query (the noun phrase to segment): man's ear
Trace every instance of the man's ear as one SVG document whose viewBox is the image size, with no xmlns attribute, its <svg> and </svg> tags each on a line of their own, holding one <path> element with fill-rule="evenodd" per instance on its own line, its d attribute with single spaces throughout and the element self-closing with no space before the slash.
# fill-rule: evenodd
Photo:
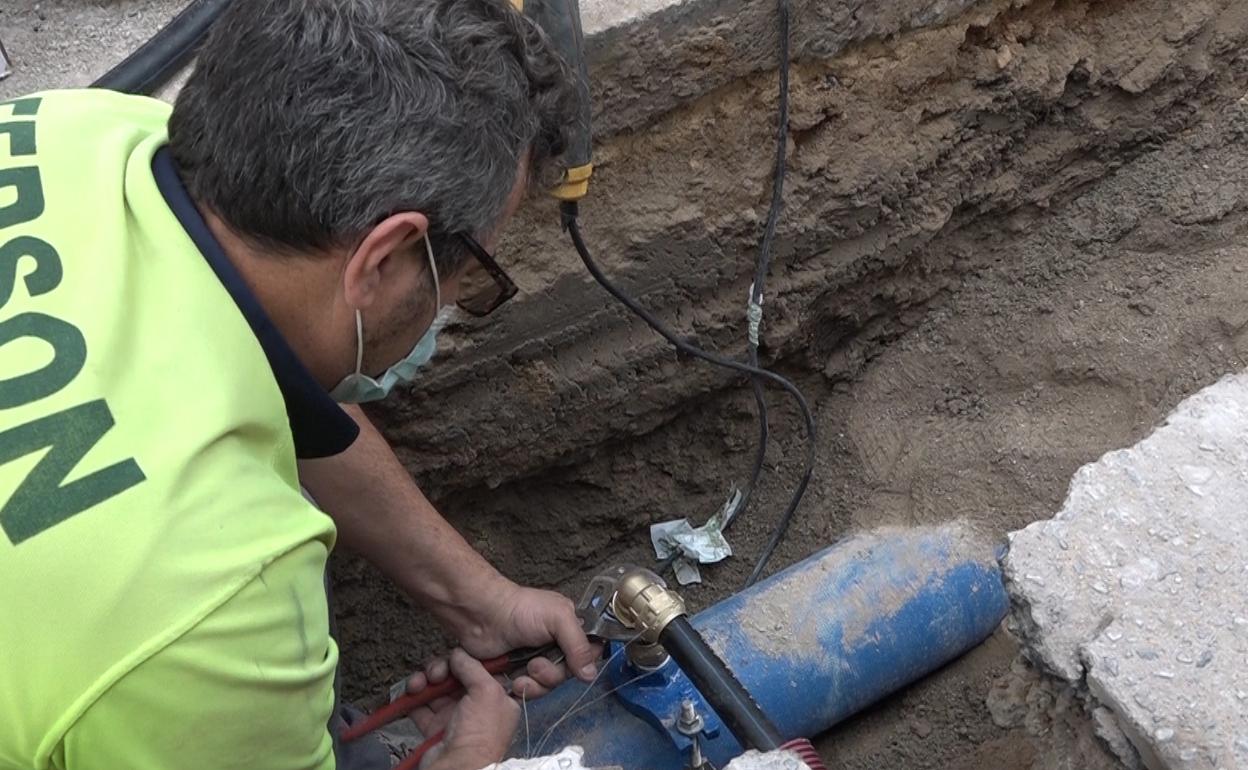
<svg viewBox="0 0 1248 770">
<path fill-rule="evenodd" d="M 390 216 L 378 224 L 367 234 L 347 260 L 343 274 L 343 285 L 346 302 L 353 309 L 364 310 L 376 301 L 392 269 L 399 263 L 395 261 L 407 247 L 424 237 L 429 225 L 427 217 L 420 212 L 402 212 Z"/>
</svg>

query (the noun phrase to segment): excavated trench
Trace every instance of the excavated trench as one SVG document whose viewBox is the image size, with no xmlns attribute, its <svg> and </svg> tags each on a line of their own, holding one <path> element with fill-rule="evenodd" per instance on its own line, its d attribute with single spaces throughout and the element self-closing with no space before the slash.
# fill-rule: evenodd
<svg viewBox="0 0 1248 770">
<path fill-rule="evenodd" d="M 1248 349 L 1244 230 L 1248 68 L 1241 52 L 1248 33 L 1248 3 L 1234 0 L 1176 3 L 1143 0 L 927 3 L 897 0 L 889 3 L 808 2 L 795 5 L 789 173 L 766 309 L 763 356 L 802 387 L 817 409 L 821 441 L 816 479 L 774 567 L 790 563 L 858 528 L 968 519 L 996 537 L 1056 510 L 1076 467 L 1143 434 L 1184 395 L 1243 364 Z M 510 231 L 501 253 L 517 274 L 525 294 L 488 323 L 454 329 L 455 343 L 420 389 L 374 412 L 414 474 L 471 541 L 514 579 L 576 593 L 587 577 L 611 562 L 649 559 L 647 526 L 680 515 L 703 521 L 748 474 L 755 432 L 752 398 L 740 380 L 679 356 L 592 284 L 559 230 L 553 206 L 539 200 Z M 688 2 L 593 37 L 598 169 L 582 221 L 598 258 L 642 302 L 708 347 L 743 354 L 744 304 L 767 204 L 776 95 L 771 8 Z M 820 739 L 830 767 L 1001 768 L 1113 767 L 1075 706 L 1035 677 L 1020 677 L 1013 641 L 1002 633 L 964 659 Z M 429 621 L 357 560 L 336 563 L 347 679 L 361 696 L 411 669 L 446 642 L 411 632 Z M 774 438 L 763 488 L 733 534 L 736 558 L 704 570 L 706 584 L 687 593 L 700 606 L 739 587 L 781 510 L 801 463 L 802 435 L 791 403 L 772 396 Z"/>
<path fill-rule="evenodd" d="M 1248 351 L 1248 122 L 1245 0 L 883 0 L 793 0 L 792 118 L 785 202 L 767 296 L 762 356 L 801 386 L 817 411 L 821 450 L 813 484 L 772 569 L 791 563 L 857 529 L 967 519 L 995 538 L 1056 511 L 1076 467 L 1145 434 L 1183 396 L 1244 364 Z M 752 397 L 739 379 L 678 356 L 590 281 L 558 227 L 553 204 L 535 200 L 499 251 L 524 293 L 487 322 L 451 329 L 451 344 L 420 388 L 373 412 L 418 480 L 478 548 L 515 580 L 577 593 L 588 576 L 619 560 L 648 561 L 648 524 L 680 515 L 703 521 L 747 478 L 755 435 Z M 598 259 L 643 303 L 711 349 L 743 355 L 745 300 L 768 201 L 776 95 L 774 5 L 740 0 L 689 0 L 677 5 L 584 2 L 595 89 L 598 169 L 581 221 Z M 1074 702 L 1018 662 L 1015 643 L 1002 632 L 964 658 L 817 740 L 829 767 L 994 770 L 1114 767 Z M 334 564 L 347 695 L 373 694 L 446 645 L 425 616 L 358 559 L 339 554 Z M 83 81 L 79 41 L 130 48 L 146 31 L 109 43 L 107 14 L 176 7 L 171 2 L 28 3 L 0 10 L 0 29 L 11 51 L 31 51 L 0 95 Z M 800 467 L 803 437 L 791 403 L 772 393 L 772 440 L 763 486 L 731 535 L 737 557 L 703 570 L 706 583 L 685 593 L 695 606 L 708 605 L 739 587 L 779 515 Z M 94 31 L 74 32 L 76 19 L 90 17 Z M 58 23 L 70 33 L 46 43 Z"/>
</svg>

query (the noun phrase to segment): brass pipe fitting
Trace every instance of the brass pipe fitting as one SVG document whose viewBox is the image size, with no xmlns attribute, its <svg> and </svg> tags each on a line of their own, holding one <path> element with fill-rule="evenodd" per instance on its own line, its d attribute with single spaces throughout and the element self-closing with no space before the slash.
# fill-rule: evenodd
<svg viewBox="0 0 1248 770">
<path fill-rule="evenodd" d="M 664 648 L 658 644 L 647 644 L 638 640 L 627 645 L 626 652 L 629 663 L 634 667 L 643 671 L 657 671 L 668 663 L 670 657 Z"/>
<path fill-rule="evenodd" d="M 660 634 L 672 620 L 686 614 L 686 607 L 682 598 L 667 587 L 663 579 L 652 571 L 642 568 L 634 568 L 619 578 L 615 594 L 612 600 L 612 612 L 625 626 L 640 633 L 639 640 L 649 645 L 657 644 Z"/>
</svg>

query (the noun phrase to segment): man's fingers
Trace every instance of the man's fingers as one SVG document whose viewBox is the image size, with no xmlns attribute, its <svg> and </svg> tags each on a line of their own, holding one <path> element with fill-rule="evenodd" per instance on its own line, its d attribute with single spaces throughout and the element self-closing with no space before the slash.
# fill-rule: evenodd
<svg viewBox="0 0 1248 770">
<path fill-rule="evenodd" d="M 555 664 L 544 658 L 536 658 L 528 663 L 526 670 L 529 677 L 546 689 L 552 689 L 562 683 L 568 677 L 566 667 L 560 664 Z"/>
<path fill-rule="evenodd" d="M 499 687 L 493 676 L 484 668 L 483 664 L 458 647 L 452 653 L 449 661 L 450 673 L 458 680 L 465 690 L 470 692 L 483 687 Z"/>
<path fill-rule="evenodd" d="M 567 601 L 567 611 L 558 613 L 554 619 L 553 636 L 564 653 L 570 669 L 579 678 L 585 681 L 592 681 L 597 674 L 596 654 L 573 610 L 571 602 Z"/>
<path fill-rule="evenodd" d="M 436 717 L 431 710 L 422 706 L 410 712 L 408 716 L 421 732 L 423 734 L 431 734 L 427 728 L 433 727 L 433 721 Z"/>
<path fill-rule="evenodd" d="M 436 684 L 446 680 L 450 673 L 450 667 L 446 658 L 438 658 L 429 662 L 425 668 L 425 674 L 430 684 Z"/>
<path fill-rule="evenodd" d="M 450 710 L 457 704 L 459 699 L 453 696 L 445 696 L 436 699 L 428 704 L 428 708 L 433 712 L 437 714 Z"/>
<path fill-rule="evenodd" d="M 518 696 L 523 695 L 527 700 L 531 700 L 542 697 L 566 680 L 567 676 L 566 668 L 562 665 L 553 663 L 545 658 L 535 658 L 528 663 L 526 669 L 526 675 L 517 676 L 512 684 L 512 692 Z"/>
<path fill-rule="evenodd" d="M 453 713 L 453 709 L 434 710 L 428 707 L 421 707 L 411 712 L 408 716 L 420 731 L 422 735 L 431 736 L 445 729 Z"/>
<path fill-rule="evenodd" d="M 528 702 L 548 694 L 551 688 L 543 685 L 530 676 L 519 676 L 512 682 L 511 689 L 514 695 L 518 697 L 522 697 Z"/>
<path fill-rule="evenodd" d="M 406 692 L 409 694 L 415 694 L 420 692 L 426 688 L 429 684 L 428 678 L 424 672 L 417 672 L 408 678 L 406 684 Z"/>
<path fill-rule="evenodd" d="M 446 680 L 449 675 L 449 666 L 447 660 L 443 658 L 437 658 L 426 663 L 424 671 L 416 672 L 408 678 L 405 689 L 408 694 L 417 694 L 429 686 Z"/>
</svg>

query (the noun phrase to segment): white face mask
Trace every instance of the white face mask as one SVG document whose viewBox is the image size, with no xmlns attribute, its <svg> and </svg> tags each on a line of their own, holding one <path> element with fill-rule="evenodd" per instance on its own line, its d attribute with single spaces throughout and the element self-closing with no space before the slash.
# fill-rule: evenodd
<svg viewBox="0 0 1248 770">
<path fill-rule="evenodd" d="M 431 360 L 436 350 L 436 336 L 454 312 L 452 307 L 442 308 L 439 277 L 430 242 L 426 234 L 424 241 L 435 289 L 436 315 L 430 327 L 415 345 L 409 354 L 391 366 L 377 380 L 361 372 L 364 347 L 362 313 L 356 309 L 357 345 L 357 358 L 355 371 L 347 376 L 330 392 L 330 396 L 340 403 L 362 403 L 384 399 L 399 382 L 409 383 L 414 380 L 418 370 Z"/>
</svg>

